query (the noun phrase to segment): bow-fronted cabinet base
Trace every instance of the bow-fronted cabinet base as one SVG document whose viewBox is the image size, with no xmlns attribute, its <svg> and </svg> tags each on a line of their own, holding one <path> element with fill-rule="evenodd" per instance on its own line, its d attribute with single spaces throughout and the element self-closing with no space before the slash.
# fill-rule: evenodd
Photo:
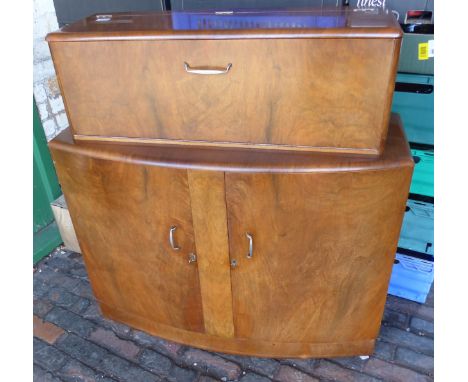
<svg viewBox="0 0 468 382">
<path fill-rule="evenodd" d="M 298 153 L 147 146 L 128 146 L 93 143 L 74 142 L 68 130 L 49 143 L 83 254 L 93 290 L 105 316 L 161 337 L 197 347 L 223 352 L 273 357 L 320 357 L 371 354 L 378 333 L 413 168 L 412 159 L 398 119 L 393 117 L 384 154 L 378 159 Z"/>
</svg>

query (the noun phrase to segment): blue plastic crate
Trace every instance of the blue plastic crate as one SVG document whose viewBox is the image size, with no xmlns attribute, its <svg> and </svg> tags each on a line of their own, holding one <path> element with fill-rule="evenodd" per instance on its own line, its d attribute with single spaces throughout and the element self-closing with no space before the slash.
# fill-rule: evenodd
<svg viewBox="0 0 468 382">
<path fill-rule="evenodd" d="M 396 81 L 395 91 L 393 97 L 392 112 L 398 113 L 402 120 L 404 129 L 408 138 L 409 142 L 434 145 L 434 77 L 427 75 L 406 74 L 398 73 Z"/>
<path fill-rule="evenodd" d="M 415 164 L 413 175 L 410 188 L 410 193 L 424 195 L 430 197 L 434 197 L 434 152 L 433 148 L 428 149 L 419 145 L 412 144 L 411 151 Z"/>
<path fill-rule="evenodd" d="M 425 255 L 399 249 L 396 255 L 389 286 L 388 294 L 400 297 L 421 303 L 425 302 L 434 279 L 434 265 L 433 256 L 429 255 Z M 404 254 L 399 252 L 404 252 Z"/>
<path fill-rule="evenodd" d="M 434 235 L 433 227 L 434 215 L 434 207 L 432 198 L 429 198 L 418 195 L 410 195 L 418 200 L 408 200 L 394 264 L 390 281 L 388 293 L 400 297 L 414 301 L 424 303 L 429 292 L 434 279 L 434 247 L 433 243 Z"/>
<path fill-rule="evenodd" d="M 408 200 L 400 235 L 398 246 L 405 249 L 434 256 L 434 208 L 433 204 L 422 200 L 412 200 Z"/>
</svg>

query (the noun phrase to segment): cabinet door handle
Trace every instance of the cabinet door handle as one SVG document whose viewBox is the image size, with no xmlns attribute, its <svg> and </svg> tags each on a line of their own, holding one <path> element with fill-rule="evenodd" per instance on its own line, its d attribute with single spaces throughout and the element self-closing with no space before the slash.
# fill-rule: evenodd
<svg viewBox="0 0 468 382">
<path fill-rule="evenodd" d="M 176 251 L 180 250 L 180 246 L 179 248 L 175 243 L 174 238 L 174 232 L 177 228 L 176 226 L 172 226 L 170 227 L 169 238 L 169 242 L 172 249 Z"/>
<path fill-rule="evenodd" d="M 185 72 L 194 74 L 211 75 L 224 74 L 228 73 L 232 66 L 232 63 L 229 63 L 225 68 L 213 67 L 190 67 L 190 65 L 186 62 L 184 62 Z"/>
<path fill-rule="evenodd" d="M 253 257 L 253 237 L 250 233 L 246 233 L 246 237 L 248 238 L 249 242 L 249 251 L 247 255 L 247 258 L 250 259 Z"/>
</svg>

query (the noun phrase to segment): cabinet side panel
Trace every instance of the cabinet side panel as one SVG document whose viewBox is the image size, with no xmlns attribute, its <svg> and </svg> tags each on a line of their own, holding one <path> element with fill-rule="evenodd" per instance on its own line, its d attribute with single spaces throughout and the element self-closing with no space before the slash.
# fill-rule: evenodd
<svg viewBox="0 0 468 382">
<path fill-rule="evenodd" d="M 232 273 L 233 306 L 236 337 L 284 342 L 333 343 L 375 339 L 379 329 L 411 176 L 411 167 L 387 170 L 339 173 L 305 174 L 226 174 L 226 183 L 231 257 L 236 258 L 239 265 Z M 247 260 L 248 242 L 245 237 L 246 231 L 253 236 L 253 257 Z"/>
<path fill-rule="evenodd" d="M 388 75 L 385 77 L 388 78 L 386 96 L 387 94 L 385 106 L 382 111 L 383 130 L 382 132 L 380 145 L 379 149 L 382 154 L 385 149 L 386 142 L 388 135 L 388 127 L 390 126 L 391 116 L 392 115 L 391 111 L 396 78 L 397 72 L 397 68 L 400 55 L 401 39 L 395 39 L 393 43 L 393 50 L 392 59 L 391 63 L 388 68 Z"/>
<path fill-rule="evenodd" d="M 84 258 L 94 293 L 100 302 L 138 317 L 186 330 L 203 332 L 204 328 L 197 265 L 188 263 L 188 253 L 195 251 L 187 176 L 186 170 L 167 169 L 90 157 L 58 149 L 51 150 Z M 175 252 L 170 246 L 168 238 L 170 226 L 176 226 L 175 238 L 180 250 Z"/>
<path fill-rule="evenodd" d="M 190 193 L 199 272 L 205 328 L 207 334 L 223 337 L 233 337 L 234 333 L 232 306 L 229 254 L 224 176 L 224 172 L 208 172 L 188 170 Z"/>
</svg>

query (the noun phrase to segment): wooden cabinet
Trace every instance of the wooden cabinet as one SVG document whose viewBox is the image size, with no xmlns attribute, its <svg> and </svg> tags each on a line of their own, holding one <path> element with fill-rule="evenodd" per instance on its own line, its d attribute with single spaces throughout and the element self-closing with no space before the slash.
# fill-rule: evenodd
<svg viewBox="0 0 468 382">
<path fill-rule="evenodd" d="M 382 152 L 385 143 L 401 39 L 401 28 L 391 14 L 363 14 L 341 10 L 310 10 L 306 11 L 246 12 L 237 14 L 193 13 L 118 14 L 93 16 L 48 35 L 48 40 L 70 123 L 76 139 L 159 144 L 240 147 L 366 154 L 376 156 Z"/>
<path fill-rule="evenodd" d="M 203 348 L 231 353 L 278 357 L 333 356 L 371 354 L 378 332 L 411 177 L 413 162 L 399 120 L 395 118 L 390 128 L 385 151 L 379 159 L 314 154 L 215 149 L 114 145 L 74 141 L 69 129 L 54 139 L 50 146 L 95 293 L 105 316 L 168 339 Z"/>
</svg>

